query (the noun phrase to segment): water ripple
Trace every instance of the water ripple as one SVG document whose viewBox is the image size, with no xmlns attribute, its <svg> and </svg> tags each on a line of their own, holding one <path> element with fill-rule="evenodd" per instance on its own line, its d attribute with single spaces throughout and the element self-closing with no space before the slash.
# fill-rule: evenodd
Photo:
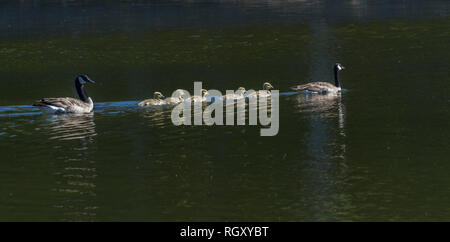
<svg viewBox="0 0 450 242">
<path fill-rule="evenodd" d="M 48 139 L 68 140 L 84 138 L 92 137 L 97 135 L 95 129 L 94 116 L 93 112 L 88 114 L 81 114 L 59 115 L 55 115 L 50 121 L 49 128 L 51 137 Z"/>
</svg>

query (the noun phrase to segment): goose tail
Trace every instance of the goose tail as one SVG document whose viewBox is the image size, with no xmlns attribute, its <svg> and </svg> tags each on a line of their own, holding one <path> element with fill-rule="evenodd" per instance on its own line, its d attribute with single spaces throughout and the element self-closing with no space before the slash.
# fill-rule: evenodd
<svg viewBox="0 0 450 242">
<path fill-rule="evenodd" d="M 33 101 L 35 102 L 31 105 L 34 106 L 42 106 L 40 107 L 45 106 L 49 105 L 47 104 L 46 104 L 44 99 L 40 99 L 40 100 Z"/>
</svg>

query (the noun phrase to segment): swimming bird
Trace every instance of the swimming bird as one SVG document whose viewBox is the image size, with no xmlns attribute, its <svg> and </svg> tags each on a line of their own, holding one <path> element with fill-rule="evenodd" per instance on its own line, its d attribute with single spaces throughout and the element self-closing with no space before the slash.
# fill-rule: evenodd
<svg viewBox="0 0 450 242">
<path fill-rule="evenodd" d="M 164 100 L 162 100 L 166 97 L 160 92 L 154 92 L 153 99 L 147 99 L 142 101 L 137 105 L 140 106 L 161 106 L 166 104 Z"/>
<path fill-rule="evenodd" d="M 183 97 L 185 94 L 184 90 L 180 89 L 177 89 L 172 95 L 171 97 L 168 97 L 164 99 L 165 104 L 168 105 L 175 105 L 181 103 L 183 101 Z"/>
<path fill-rule="evenodd" d="M 183 100 L 182 96 L 178 96 L 180 97 L 170 97 L 166 98 L 163 100 L 166 106 L 167 105 L 175 105 L 181 103 Z"/>
<path fill-rule="evenodd" d="M 336 63 L 333 68 L 334 72 L 335 83 L 334 85 L 330 83 L 326 82 L 313 82 L 305 84 L 292 87 L 291 88 L 292 90 L 297 91 L 305 91 L 313 93 L 326 94 L 335 94 L 341 91 L 341 88 L 338 76 L 338 72 L 345 69 L 340 63 Z"/>
<path fill-rule="evenodd" d="M 245 95 L 247 99 L 248 98 L 267 97 L 270 97 L 271 94 L 270 89 L 271 89 L 275 88 L 268 82 L 265 82 L 263 85 L 263 89 L 255 92 L 251 92 Z"/>
<path fill-rule="evenodd" d="M 244 94 L 246 91 L 247 90 L 243 87 L 239 87 L 236 92 L 237 93 L 227 94 L 222 96 L 221 99 L 223 101 L 225 101 L 229 99 L 238 100 L 244 98 Z"/>
<path fill-rule="evenodd" d="M 206 96 L 208 93 L 209 92 L 205 89 L 201 89 L 201 92 L 202 96 L 196 96 L 196 95 L 189 97 L 186 99 L 184 100 L 187 102 L 202 102 L 206 101 Z"/>
<path fill-rule="evenodd" d="M 94 106 L 91 98 L 87 94 L 83 86 L 87 83 L 96 83 L 86 75 L 78 75 L 75 80 L 75 86 L 80 99 L 70 98 L 72 97 L 48 98 L 44 98 L 35 102 L 33 106 L 43 107 L 53 112 L 58 113 L 88 113 L 92 112 Z"/>
</svg>

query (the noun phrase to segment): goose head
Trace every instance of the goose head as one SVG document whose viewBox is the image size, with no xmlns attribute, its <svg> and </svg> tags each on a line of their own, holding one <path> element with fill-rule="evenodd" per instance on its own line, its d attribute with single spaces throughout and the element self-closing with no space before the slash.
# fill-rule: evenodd
<svg viewBox="0 0 450 242">
<path fill-rule="evenodd" d="M 166 97 L 160 92 L 154 92 L 154 99 L 161 100 L 159 99 L 163 99 Z"/>
<path fill-rule="evenodd" d="M 209 92 L 205 89 L 201 89 L 202 97 L 205 97 L 208 93 Z"/>
<path fill-rule="evenodd" d="M 183 100 L 188 93 L 186 93 L 186 91 L 182 89 L 178 89 L 174 91 L 172 95 L 172 97 L 177 97 L 181 100 Z"/>
<path fill-rule="evenodd" d="M 243 87 L 239 87 L 237 90 L 239 93 L 244 94 L 246 91 L 247 90 Z"/>
<path fill-rule="evenodd" d="M 336 63 L 334 66 L 334 74 L 335 82 L 335 86 L 340 90 L 341 86 L 338 76 L 339 71 L 346 69 L 339 63 Z"/>
<path fill-rule="evenodd" d="M 87 83 L 95 83 L 94 81 L 90 79 L 87 75 L 78 75 L 75 81 L 79 84 L 83 85 Z"/>
<path fill-rule="evenodd" d="M 92 102 L 92 101 L 89 97 L 84 88 L 84 84 L 89 83 L 95 83 L 94 81 L 90 79 L 87 75 L 78 75 L 75 80 L 75 86 L 78 94 L 81 100 L 85 102 Z"/>
<path fill-rule="evenodd" d="M 346 68 L 339 63 L 336 63 L 334 66 L 334 70 L 336 71 L 340 71 L 345 69 Z"/>
<path fill-rule="evenodd" d="M 274 88 L 269 82 L 265 82 L 263 85 L 263 90 L 269 90 Z"/>
</svg>

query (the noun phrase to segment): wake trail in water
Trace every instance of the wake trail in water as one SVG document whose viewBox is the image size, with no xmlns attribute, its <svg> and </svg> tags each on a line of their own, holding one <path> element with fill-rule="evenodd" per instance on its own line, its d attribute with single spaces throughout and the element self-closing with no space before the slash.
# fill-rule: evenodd
<svg viewBox="0 0 450 242">
<path fill-rule="evenodd" d="M 136 111 L 142 109 L 152 110 L 149 108 L 143 108 L 138 106 L 139 100 L 134 101 L 126 101 L 104 102 L 94 102 L 94 113 L 105 114 L 116 114 L 131 111 Z M 0 118 L 5 117 L 12 117 L 33 116 L 45 114 L 47 112 L 43 112 L 41 108 L 30 105 L 11 105 L 9 106 L 0 106 Z M 281 96 L 286 96 L 298 94 L 297 92 L 284 92 L 278 94 Z M 161 109 L 159 108 L 153 108 L 156 109 Z M 53 115 L 55 113 L 50 113 Z"/>
</svg>

